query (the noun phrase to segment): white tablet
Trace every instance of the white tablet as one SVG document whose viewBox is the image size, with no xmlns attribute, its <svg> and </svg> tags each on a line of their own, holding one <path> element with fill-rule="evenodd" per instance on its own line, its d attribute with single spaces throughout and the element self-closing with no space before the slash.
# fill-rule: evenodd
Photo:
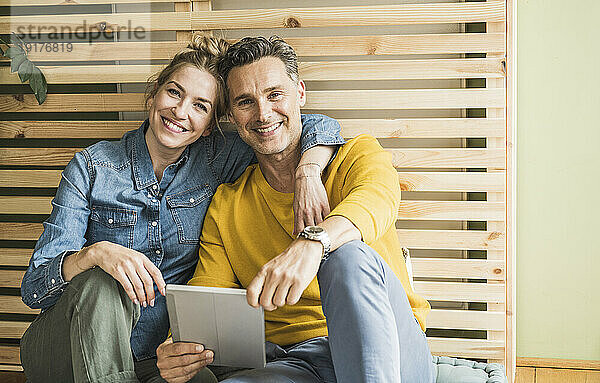
<svg viewBox="0 0 600 383">
<path fill-rule="evenodd" d="M 203 344 L 205 348 L 214 351 L 214 365 L 251 368 L 263 368 L 266 362 L 265 351 L 264 316 L 262 308 L 254 308 L 247 304 L 245 289 L 238 289 L 177 285 L 167 284 L 166 289 L 166 299 L 172 334 L 174 342 L 183 341 Z"/>
</svg>

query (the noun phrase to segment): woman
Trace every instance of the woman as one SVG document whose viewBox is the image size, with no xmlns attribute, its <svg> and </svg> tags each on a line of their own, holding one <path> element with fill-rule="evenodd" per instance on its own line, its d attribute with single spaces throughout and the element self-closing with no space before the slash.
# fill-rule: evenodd
<svg viewBox="0 0 600 383">
<path fill-rule="evenodd" d="M 223 85 L 216 71 L 218 59 L 228 49 L 225 40 L 197 35 L 188 48 L 176 55 L 171 62 L 157 77 L 147 96 L 148 118 L 139 129 L 126 133 L 119 142 L 100 142 L 76 154 L 64 171 L 45 229 L 36 246 L 22 285 L 23 300 L 29 307 L 44 309 L 27 331 L 21 342 L 23 367 L 30 381 L 72 381 L 111 382 L 164 381 L 159 377 L 155 356 L 157 346 L 166 339 L 169 327 L 164 292 L 166 283 L 185 284 L 193 273 L 197 259 L 197 245 L 206 211 L 212 196 L 219 184 L 235 180 L 252 160 L 252 150 L 234 133 L 211 133 L 225 112 Z M 334 148 L 314 145 L 329 145 L 342 143 L 337 123 L 322 116 L 304 116 L 302 148 L 306 149 L 297 171 L 299 196 L 316 189 L 305 201 L 296 203 L 311 211 L 324 205 L 316 214 L 297 213 L 297 228 L 320 221 L 328 209 L 319 175 Z"/>
</svg>

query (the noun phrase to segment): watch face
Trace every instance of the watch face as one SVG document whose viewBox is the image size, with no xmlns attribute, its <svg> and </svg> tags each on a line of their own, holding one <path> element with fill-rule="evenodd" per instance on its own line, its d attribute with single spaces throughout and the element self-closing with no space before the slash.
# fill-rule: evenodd
<svg viewBox="0 0 600 383">
<path fill-rule="evenodd" d="M 304 230 L 308 233 L 306 234 L 316 235 L 321 233 L 325 230 L 321 227 L 317 226 L 307 226 Z"/>
</svg>

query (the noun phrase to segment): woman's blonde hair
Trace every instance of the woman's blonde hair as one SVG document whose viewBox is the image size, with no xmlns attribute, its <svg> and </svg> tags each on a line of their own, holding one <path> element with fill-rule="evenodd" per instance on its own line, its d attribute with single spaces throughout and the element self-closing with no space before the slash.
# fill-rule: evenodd
<svg viewBox="0 0 600 383">
<path fill-rule="evenodd" d="M 215 37 L 201 33 L 196 33 L 192 37 L 188 46 L 176 54 L 167 66 L 148 80 L 145 97 L 145 106 L 148 108 L 149 103 L 156 95 L 158 91 L 169 79 L 174 73 L 185 66 L 191 66 L 205 71 L 213 76 L 217 83 L 217 91 L 216 98 L 213 108 L 214 114 L 213 119 L 218 129 L 219 127 L 219 120 L 226 114 L 225 89 L 224 83 L 218 72 L 218 64 L 221 58 L 223 57 L 230 45 L 227 41 L 219 37 Z"/>
</svg>

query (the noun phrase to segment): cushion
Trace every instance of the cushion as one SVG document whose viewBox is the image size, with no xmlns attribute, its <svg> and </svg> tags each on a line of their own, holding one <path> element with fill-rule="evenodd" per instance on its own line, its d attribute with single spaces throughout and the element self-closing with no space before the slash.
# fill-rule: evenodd
<svg viewBox="0 0 600 383">
<path fill-rule="evenodd" d="M 503 365 L 498 363 L 484 363 L 454 358 L 433 356 L 433 360 L 436 366 L 437 372 L 437 376 L 436 383 L 507 383 L 507 379 L 505 373 Z"/>
</svg>

